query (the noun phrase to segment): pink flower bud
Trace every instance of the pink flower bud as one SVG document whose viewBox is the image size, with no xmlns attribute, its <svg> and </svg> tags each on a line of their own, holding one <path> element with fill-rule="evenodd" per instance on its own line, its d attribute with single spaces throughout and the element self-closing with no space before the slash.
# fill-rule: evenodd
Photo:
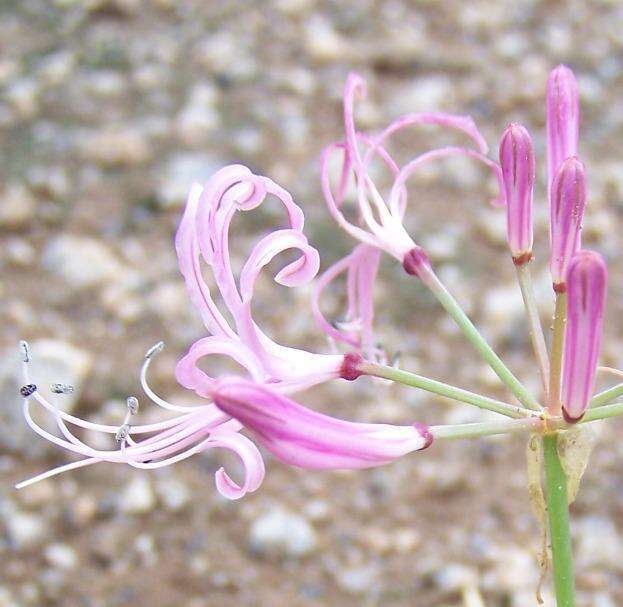
<svg viewBox="0 0 623 607">
<path fill-rule="evenodd" d="M 563 365 L 562 396 L 564 418 L 571 422 L 579 420 L 584 414 L 594 389 L 596 370 L 600 349 L 607 278 L 607 270 L 603 258 L 597 253 L 590 251 L 581 251 L 572 258 L 567 276 L 568 296 L 568 306 Z"/>
<path fill-rule="evenodd" d="M 213 393 L 214 402 L 219 409 L 236 419 L 252 432 L 260 443 L 282 462 L 306 469 L 355 469 L 375 467 L 388 463 L 413 451 L 424 449 L 432 443 L 433 436 L 426 426 L 417 423 L 409 426 L 349 422 L 315 412 L 276 392 L 263 385 L 236 378 L 222 378 Z"/>
<path fill-rule="evenodd" d="M 548 190 L 550 192 L 557 170 L 566 158 L 577 155 L 579 132 L 579 102 L 577 82 L 573 73 L 567 66 L 560 65 L 550 73 L 547 86 L 547 126 L 548 146 L 547 150 L 548 158 Z"/>
<path fill-rule="evenodd" d="M 505 131 L 501 139 L 499 153 L 507 203 L 507 238 L 514 262 L 518 265 L 528 262 L 532 258 L 533 228 L 532 213 L 533 191 L 535 176 L 535 161 L 532 143 L 529 133 L 523 126 L 516 124 L 510 124 Z"/>
<path fill-rule="evenodd" d="M 568 265 L 574 254 L 579 250 L 581 242 L 580 235 L 586 202 L 586 177 L 584 164 L 576 157 L 571 157 L 564 161 L 557 172 L 552 185 L 550 204 L 551 255 L 550 266 L 555 292 L 564 292 Z"/>
</svg>

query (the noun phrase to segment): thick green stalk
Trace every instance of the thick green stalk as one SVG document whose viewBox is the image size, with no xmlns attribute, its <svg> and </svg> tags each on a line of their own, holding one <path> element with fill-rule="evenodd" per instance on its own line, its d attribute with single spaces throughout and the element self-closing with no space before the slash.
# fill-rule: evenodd
<svg viewBox="0 0 623 607">
<path fill-rule="evenodd" d="M 546 396 L 548 392 L 549 376 L 549 360 L 547 348 L 543 331 L 536 303 L 530 270 L 529 263 L 525 263 L 515 266 L 518 280 L 526 312 L 532 346 L 539 367 L 543 389 L 543 392 Z"/>
<path fill-rule="evenodd" d="M 557 450 L 557 434 L 548 434 L 543 437 L 545 477 L 546 481 L 546 499 L 552 549 L 554 583 L 556 595 L 557 607 L 575 607 L 575 591 L 572 550 L 569 521 L 567 487 L 566 476 L 561 464 Z"/>
<path fill-rule="evenodd" d="M 566 293 L 557 293 L 556 298 L 553 331 L 550 370 L 550 384 L 549 391 L 548 408 L 550 415 L 555 416 L 560 414 L 561 410 L 560 396 L 562 363 L 566 319 L 567 297 Z"/>
<path fill-rule="evenodd" d="M 541 410 L 540 405 L 506 366 L 480 333 L 451 294 L 447 290 L 430 267 L 425 266 L 418 275 L 422 281 L 433 293 L 444 308 L 457 324 L 463 333 L 489 365 L 500 379 L 518 399 L 522 404 L 530 409 L 537 411 Z"/>
<path fill-rule="evenodd" d="M 358 366 L 358 370 L 364 374 L 390 380 L 399 383 L 424 390 L 452 399 L 470 404 L 515 418 L 523 418 L 534 414 L 520 406 L 509 404 L 422 376 L 388 366 L 369 363 L 363 363 Z"/>
</svg>

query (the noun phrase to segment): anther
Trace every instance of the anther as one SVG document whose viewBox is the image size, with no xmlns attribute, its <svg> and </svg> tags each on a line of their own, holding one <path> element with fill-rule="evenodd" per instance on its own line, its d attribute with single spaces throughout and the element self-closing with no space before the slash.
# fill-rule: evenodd
<svg viewBox="0 0 623 607">
<path fill-rule="evenodd" d="M 118 430 L 115 435 L 115 439 L 117 443 L 121 443 L 127 440 L 130 432 L 130 424 L 123 424 Z"/>
<path fill-rule="evenodd" d="M 165 342 L 161 341 L 149 348 L 145 354 L 145 359 L 150 359 L 155 355 L 162 351 L 164 347 L 164 343 Z"/>
<path fill-rule="evenodd" d="M 22 396 L 26 398 L 30 396 L 37 390 L 37 386 L 34 384 L 29 384 L 22 387 L 21 387 L 19 391 Z"/>
<path fill-rule="evenodd" d="M 26 340 L 21 340 L 19 343 L 22 359 L 22 361 L 26 363 L 30 362 L 30 352 L 28 342 L 24 341 Z"/>
<path fill-rule="evenodd" d="M 138 412 L 139 408 L 139 402 L 137 398 L 132 396 L 133 397 L 128 397 L 126 402 L 127 404 L 128 411 L 129 411 L 131 415 L 134 415 Z"/>
<path fill-rule="evenodd" d="M 50 387 L 50 391 L 55 394 L 69 394 L 74 393 L 75 389 L 73 385 L 61 383 L 53 383 Z"/>
</svg>

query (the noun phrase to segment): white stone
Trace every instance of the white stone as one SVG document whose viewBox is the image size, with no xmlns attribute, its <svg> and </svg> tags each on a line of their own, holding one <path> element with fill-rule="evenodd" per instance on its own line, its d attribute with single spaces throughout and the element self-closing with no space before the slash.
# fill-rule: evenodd
<svg viewBox="0 0 623 607">
<path fill-rule="evenodd" d="M 19 228 L 27 226 L 32 220 L 36 211 L 36 202 L 34 198 L 24 186 L 17 184 L 13 184 L 8 186 L 0 197 L 0 226 L 8 228 Z"/>
<path fill-rule="evenodd" d="M 190 187 L 194 182 L 205 183 L 224 163 L 217 158 L 203 153 L 187 153 L 172 156 L 161 172 L 160 186 L 157 193 L 158 201 L 162 207 L 167 208 L 182 206 L 186 200 Z"/>
<path fill-rule="evenodd" d="M 84 236 L 62 235 L 52 240 L 44 250 L 42 260 L 43 267 L 50 272 L 60 277 L 72 288 L 78 290 L 92 287 L 118 279 L 125 273 L 125 269 L 114 253 L 100 241 Z"/>
<path fill-rule="evenodd" d="M 265 513 L 254 521 L 250 530 L 250 546 L 253 551 L 278 557 L 285 557 L 298 558 L 311 553 L 315 550 L 317 543 L 316 533 L 313 528 L 305 518 L 282 509 L 278 508 Z"/>
<path fill-rule="evenodd" d="M 164 478 L 157 481 L 156 488 L 159 498 L 167 510 L 175 512 L 182 510 L 189 504 L 192 496 L 190 491 L 186 485 L 180 481 L 170 478 Z"/>
<path fill-rule="evenodd" d="M 39 545 L 44 541 L 48 534 L 47 527 L 45 521 L 41 516 L 15 510 L 6 512 L 4 516 L 4 522 L 10 544 L 18 550 L 27 550 L 35 547 Z"/>
<path fill-rule="evenodd" d="M 127 514 L 142 514 L 150 512 L 155 507 L 156 501 L 156 496 L 152 488 L 150 481 L 144 476 L 137 476 L 126 485 L 118 496 L 118 506 L 121 511 Z"/>
<path fill-rule="evenodd" d="M 78 563 L 78 556 L 72 547 L 62 543 L 55 543 L 45 547 L 43 553 L 46 560 L 52 567 L 57 569 L 68 570 L 74 569 Z"/>
</svg>

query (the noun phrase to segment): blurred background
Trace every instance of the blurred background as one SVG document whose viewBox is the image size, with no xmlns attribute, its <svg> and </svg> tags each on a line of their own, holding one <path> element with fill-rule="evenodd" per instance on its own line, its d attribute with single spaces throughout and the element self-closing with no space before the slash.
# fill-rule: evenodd
<svg viewBox="0 0 623 607">
<path fill-rule="evenodd" d="M 0 606 L 152 607 L 372 605 L 460 606 L 463 594 L 476 587 L 490 607 L 522 607 L 535 604 L 539 531 L 526 494 L 523 437 L 440 444 L 379 470 L 351 473 L 318 473 L 289 469 L 268 457 L 266 481 L 258 491 L 235 503 L 223 500 L 214 488 L 213 472 L 229 459 L 214 451 L 155 473 L 102 464 L 47 481 L 17 493 L 13 483 L 71 459 L 29 432 L 20 412 L 17 340 L 30 339 L 37 384 L 61 381 L 75 384 L 77 393 L 63 401 L 73 413 L 110 424 L 122 423 L 125 396 L 140 393 L 137 376 L 145 349 L 162 338 L 168 346 L 153 365 L 153 384 L 177 403 L 193 400 L 173 379 L 174 362 L 205 332 L 187 298 L 171 244 L 188 187 L 229 162 L 241 162 L 288 188 L 307 214 L 307 234 L 320 251 L 324 268 L 354 244 L 329 220 L 319 188 L 318 159 L 322 146 L 342 136 L 340 98 L 347 71 L 357 69 L 369 80 L 369 98 L 358 107 L 357 123 L 372 131 L 408 111 L 439 110 L 472 114 L 497 156 L 497 139 L 508 121 L 522 121 L 533 133 L 538 159 L 535 280 L 544 323 L 552 310 L 547 261 L 547 206 L 544 200 L 544 94 L 548 71 L 562 61 L 576 69 L 582 98 L 581 153 L 589 168 L 590 199 L 583 240 L 612 261 L 604 364 L 622 367 L 620 230 L 623 226 L 623 6 L 620 1 L 364 0 L 353 2 L 302 0 L 241 1 L 179 0 L 0 0 L 0 591 Z M 505 215 L 487 204 L 494 187 L 477 165 L 456 160 L 426 168 L 411 185 L 408 228 L 431 256 L 442 277 L 508 363 L 527 384 L 538 390 L 519 294 L 504 238 Z M 376 290 L 378 340 L 391 352 L 402 351 L 402 367 L 502 398 L 506 394 L 425 291 L 387 259 Z M 608 607 L 623 604 L 623 546 L 622 421 L 613 421 L 594 431 L 599 440 L 573 512 L 580 606 Z M 485 419 L 480 412 L 411 390 L 359 380 L 310 391 L 303 401 L 321 410 L 363 421 L 453 423 Z M 263 327 L 283 343 L 330 351 L 309 313 L 309 289 L 283 290 L 264 277 L 255 309 Z M 241 260 L 256 237 L 281 220 L 270 204 L 236 224 L 233 245 Z M 439 133 L 414 130 L 396 142 L 403 159 L 443 139 Z M 342 295 L 338 288 L 327 295 L 326 314 L 339 318 Z M 158 419 L 158 412 L 143 399 L 142 420 Z"/>
</svg>

